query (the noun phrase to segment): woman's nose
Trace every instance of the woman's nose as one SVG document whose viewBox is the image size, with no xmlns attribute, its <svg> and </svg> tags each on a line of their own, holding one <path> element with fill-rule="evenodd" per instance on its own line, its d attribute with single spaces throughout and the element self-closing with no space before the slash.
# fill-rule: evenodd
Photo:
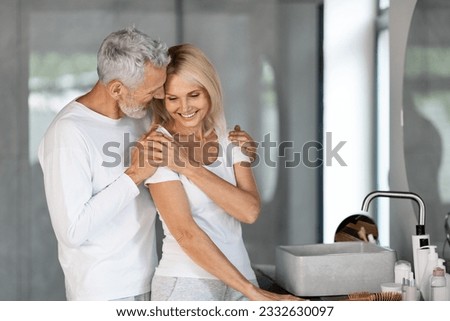
<svg viewBox="0 0 450 321">
<path fill-rule="evenodd" d="M 181 111 L 188 111 L 189 109 L 187 100 L 183 99 L 181 99 L 180 102 L 180 107 Z"/>
</svg>

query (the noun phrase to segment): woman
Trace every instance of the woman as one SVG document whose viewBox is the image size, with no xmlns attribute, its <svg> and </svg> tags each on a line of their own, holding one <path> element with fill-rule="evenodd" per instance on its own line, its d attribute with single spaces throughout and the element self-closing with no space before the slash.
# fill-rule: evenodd
<svg viewBox="0 0 450 321">
<path fill-rule="evenodd" d="M 183 162 L 183 170 L 177 173 L 171 170 L 171 164 L 159 168 L 146 182 L 162 221 L 165 234 L 162 257 L 152 282 L 152 300 L 236 300 L 293 299 L 293 297 L 275 295 L 259 288 L 242 238 L 240 222 L 253 223 L 258 217 L 260 210 L 260 199 L 248 157 L 227 138 L 220 83 L 214 67 L 200 50 L 189 44 L 183 44 L 168 49 L 172 60 L 168 66 L 164 100 L 152 102 L 153 121 L 158 131 L 172 138 L 174 144 L 180 145 L 183 153 L 176 156 L 174 162 Z M 203 175 L 209 175 L 208 185 L 203 185 L 190 170 L 195 167 L 204 167 Z M 235 133 L 240 141 L 245 140 L 245 133 Z"/>
</svg>

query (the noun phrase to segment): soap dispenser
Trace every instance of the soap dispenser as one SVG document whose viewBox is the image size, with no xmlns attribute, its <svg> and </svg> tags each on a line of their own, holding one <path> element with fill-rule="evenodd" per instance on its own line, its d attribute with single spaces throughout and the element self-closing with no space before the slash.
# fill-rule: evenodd
<svg viewBox="0 0 450 321">
<path fill-rule="evenodd" d="M 430 279 L 432 276 L 434 268 L 438 266 L 438 255 L 436 251 L 436 246 L 429 245 L 429 250 L 427 264 L 421 279 L 420 289 L 422 296 L 425 301 L 429 301 L 431 297 L 431 292 L 430 294 L 431 288 Z"/>
<path fill-rule="evenodd" d="M 431 289 L 430 300 L 433 301 L 446 301 L 448 300 L 445 274 L 445 270 L 444 269 L 439 267 L 434 267 L 432 275 L 430 281 Z"/>
<path fill-rule="evenodd" d="M 444 263 L 446 261 L 440 258 L 438 260 L 438 267 L 444 270 L 446 282 L 447 296 L 447 301 L 450 301 L 450 274 L 448 273 L 446 273 L 446 269 Z"/>
</svg>

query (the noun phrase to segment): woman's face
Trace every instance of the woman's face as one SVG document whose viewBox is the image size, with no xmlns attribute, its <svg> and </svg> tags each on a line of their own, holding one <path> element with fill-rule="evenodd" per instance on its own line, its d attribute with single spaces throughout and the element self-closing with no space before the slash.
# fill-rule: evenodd
<svg viewBox="0 0 450 321">
<path fill-rule="evenodd" d="M 165 108 L 174 120 L 174 129 L 181 134 L 187 134 L 196 133 L 201 134 L 202 124 L 210 109 L 210 99 L 206 90 L 194 82 L 186 80 L 186 79 L 178 75 L 168 75 L 165 87 Z"/>
</svg>

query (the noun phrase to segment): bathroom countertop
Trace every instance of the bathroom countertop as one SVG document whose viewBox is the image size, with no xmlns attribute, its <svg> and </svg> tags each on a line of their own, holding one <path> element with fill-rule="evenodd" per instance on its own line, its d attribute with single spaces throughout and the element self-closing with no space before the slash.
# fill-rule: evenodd
<svg viewBox="0 0 450 321">
<path fill-rule="evenodd" d="M 252 266 L 254 270 L 257 277 L 258 282 L 261 288 L 268 291 L 280 294 L 292 294 L 287 291 L 276 283 L 275 276 L 275 265 L 263 264 L 256 264 Z M 340 301 L 344 300 L 348 297 L 344 295 L 334 296 L 310 297 L 301 297 L 312 301 Z"/>
</svg>

